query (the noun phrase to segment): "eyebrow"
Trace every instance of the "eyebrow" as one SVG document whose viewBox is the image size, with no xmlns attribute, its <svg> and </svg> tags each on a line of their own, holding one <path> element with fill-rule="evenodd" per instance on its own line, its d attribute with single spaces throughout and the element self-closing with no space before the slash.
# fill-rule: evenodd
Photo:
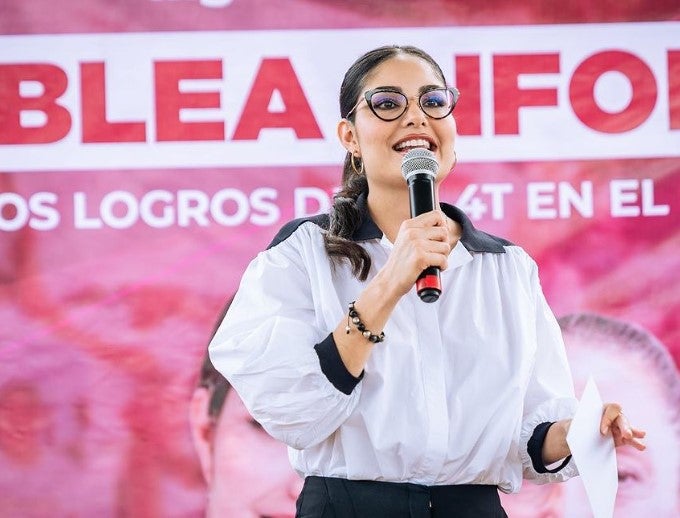
<svg viewBox="0 0 680 518">
<path fill-rule="evenodd" d="M 388 85 L 383 86 L 378 86 L 374 88 L 368 89 L 374 91 L 396 91 L 401 93 L 405 93 L 401 87 Z M 419 88 L 418 94 L 422 94 L 434 89 L 446 88 L 447 86 L 430 84 L 431 85 L 425 85 Z"/>
</svg>

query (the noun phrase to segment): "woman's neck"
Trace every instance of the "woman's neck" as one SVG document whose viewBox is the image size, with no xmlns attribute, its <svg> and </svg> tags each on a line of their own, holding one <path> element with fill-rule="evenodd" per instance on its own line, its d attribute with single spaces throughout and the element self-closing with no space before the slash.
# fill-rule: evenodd
<svg viewBox="0 0 680 518">
<path fill-rule="evenodd" d="M 410 208 L 408 191 L 392 191 L 388 196 L 383 190 L 380 195 L 372 195 L 369 189 L 368 202 L 368 210 L 374 222 L 387 238 L 390 242 L 395 243 L 400 227 L 403 221 L 410 218 Z M 462 238 L 462 228 L 460 224 L 447 217 L 447 222 L 449 237 L 449 242 L 452 248 Z M 435 187 L 435 207 L 439 209 L 439 199 L 437 191 Z"/>
<path fill-rule="evenodd" d="M 376 194 L 369 189 L 368 200 L 368 208 L 370 216 L 390 242 L 394 243 L 398 234 L 400 226 L 404 220 L 411 218 L 410 211 L 409 194 L 407 189 L 392 190 L 380 189 L 380 194 Z M 435 193 L 435 200 L 438 199 L 437 193 Z"/>
</svg>

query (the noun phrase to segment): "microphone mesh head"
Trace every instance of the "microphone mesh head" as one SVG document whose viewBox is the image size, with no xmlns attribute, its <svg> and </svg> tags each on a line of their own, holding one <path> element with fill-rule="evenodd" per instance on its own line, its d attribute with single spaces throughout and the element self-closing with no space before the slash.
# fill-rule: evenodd
<svg viewBox="0 0 680 518">
<path fill-rule="evenodd" d="M 406 153 L 403 158 L 402 161 L 401 169 L 403 177 L 407 180 L 414 174 L 427 174 L 432 176 L 436 176 L 439 165 L 433 153 L 427 149 L 421 148 L 414 148 Z"/>
</svg>

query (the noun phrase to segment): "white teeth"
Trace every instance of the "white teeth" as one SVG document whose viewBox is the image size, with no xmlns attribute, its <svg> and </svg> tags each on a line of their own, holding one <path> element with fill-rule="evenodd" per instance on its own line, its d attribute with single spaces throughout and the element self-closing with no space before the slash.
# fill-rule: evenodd
<svg viewBox="0 0 680 518">
<path fill-rule="evenodd" d="M 402 150 L 406 148 L 424 148 L 429 150 L 431 146 L 430 142 L 424 139 L 413 139 L 407 141 L 401 142 L 395 146 L 397 150 Z"/>
</svg>

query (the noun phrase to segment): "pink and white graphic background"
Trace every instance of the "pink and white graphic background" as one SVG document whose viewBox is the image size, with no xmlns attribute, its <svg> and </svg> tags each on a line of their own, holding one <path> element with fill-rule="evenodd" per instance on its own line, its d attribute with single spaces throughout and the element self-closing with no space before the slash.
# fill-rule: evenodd
<svg viewBox="0 0 680 518">
<path fill-rule="evenodd" d="M 442 195 L 468 212 L 478 227 L 522 245 L 539 263 L 543 287 L 556 316 L 587 310 L 632 322 L 651 331 L 680 363 L 680 10 L 676 2 L 572 4 L 548 8 L 549 3 L 412 1 L 366 2 L 355 1 L 141 0 L 136 2 L 4 0 L 0 6 L 0 507 L 0 516 L 201 516 L 205 489 L 189 434 L 188 403 L 213 324 L 247 264 L 288 219 L 325 210 L 339 179 L 343 152 L 335 137 L 338 89 L 345 69 L 362 52 L 384 43 L 415 44 L 432 53 L 462 93 L 457 113 L 459 162 Z"/>
</svg>

